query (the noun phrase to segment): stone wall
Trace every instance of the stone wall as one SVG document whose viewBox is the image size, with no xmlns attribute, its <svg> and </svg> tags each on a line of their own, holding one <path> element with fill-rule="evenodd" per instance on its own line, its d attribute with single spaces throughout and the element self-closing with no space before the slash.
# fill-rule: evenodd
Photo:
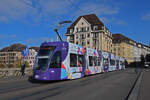
<svg viewBox="0 0 150 100">
<path fill-rule="evenodd" d="M 21 76 L 20 68 L 3 68 L 1 69 L 0 67 L 0 77 L 4 77 L 17 76 Z M 32 75 L 32 68 L 26 68 L 25 71 L 25 75 Z"/>
</svg>

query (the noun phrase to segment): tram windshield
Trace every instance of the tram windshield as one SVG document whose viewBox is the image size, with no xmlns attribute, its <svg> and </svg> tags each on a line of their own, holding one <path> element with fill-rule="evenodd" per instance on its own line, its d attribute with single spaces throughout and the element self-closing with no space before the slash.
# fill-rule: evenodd
<svg viewBox="0 0 150 100">
<path fill-rule="evenodd" d="M 47 69 L 48 65 L 49 58 L 50 58 L 54 51 L 55 47 L 49 46 L 47 47 L 41 47 L 39 51 L 38 58 L 36 64 L 36 69 L 38 70 L 42 70 L 43 71 Z"/>
<path fill-rule="evenodd" d="M 50 46 L 46 47 L 41 47 L 39 52 L 38 56 L 48 56 L 54 51 L 55 47 L 53 46 Z"/>
</svg>

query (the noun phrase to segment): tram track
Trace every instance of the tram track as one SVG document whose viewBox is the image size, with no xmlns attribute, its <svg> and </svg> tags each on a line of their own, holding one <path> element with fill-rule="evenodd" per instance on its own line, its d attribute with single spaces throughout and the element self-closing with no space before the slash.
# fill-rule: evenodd
<svg viewBox="0 0 150 100">
<path fill-rule="evenodd" d="M 93 81 L 100 80 L 104 80 L 112 76 L 114 76 L 122 73 L 122 71 L 117 71 L 119 72 L 115 71 L 117 72 L 112 72 L 96 75 L 94 75 L 80 79 L 72 80 L 68 81 L 64 81 L 51 83 L 41 84 L 37 84 L 36 87 L 34 83 L 32 86 L 32 84 L 28 86 L 25 85 L 27 84 L 20 85 L 19 87 L 15 87 L 1 90 L 0 89 L 0 93 L 1 95 L 6 94 L 4 95 L 8 94 L 13 95 L 14 100 L 27 99 L 25 98 L 35 97 L 33 96 L 44 94 L 37 100 L 40 100 L 48 98 L 54 96 L 59 95 L 65 91 L 69 91 L 84 86 L 91 84 L 92 84 Z M 128 69 L 124 70 L 126 72 L 124 73 L 128 73 Z M 24 93 L 20 95 L 16 93 Z M 45 94 L 48 92 L 50 94 Z"/>
<path fill-rule="evenodd" d="M 42 93 L 43 94 L 41 98 L 40 96 L 37 100 L 41 100 L 52 97 L 53 96 L 59 95 L 65 91 L 69 91 L 74 89 L 79 88 L 86 85 L 91 84 L 92 84 L 93 80 L 94 81 L 92 77 L 96 77 L 94 75 L 89 77 L 84 77 L 87 79 L 81 80 L 80 79 L 69 81 L 70 82 L 74 81 L 73 82 L 73 84 L 71 85 L 68 83 L 69 84 L 64 83 L 59 85 L 61 85 L 58 89 L 57 86 L 53 88 L 57 88 L 57 90 L 51 90 L 51 88 L 44 90 L 44 92 L 38 92 L 32 93 L 28 95 L 26 95 L 19 97 L 16 99 L 13 100 L 19 100 L 21 97 L 23 99 L 24 98 L 28 99 L 29 98 L 32 96 L 39 95 Z M 113 76 L 116 75 L 121 74 L 121 70 L 120 72 L 115 73 L 117 72 L 108 73 L 110 74 L 106 76 L 105 79 L 113 75 Z M 48 95 L 44 94 L 46 93 L 49 92 L 49 94 Z M 76 84 L 76 82 L 78 82 L 79 80 L 79 84 Z M 101 80 L 105 78 L 103 77 L 102 77 Z M 104 76 L 105 76 L 105 74 L 101 74 Z M 101 76 L 96 76 L 99 77 Z M 50 90 L 52 91 L 49 91 Z"/>
</svg>

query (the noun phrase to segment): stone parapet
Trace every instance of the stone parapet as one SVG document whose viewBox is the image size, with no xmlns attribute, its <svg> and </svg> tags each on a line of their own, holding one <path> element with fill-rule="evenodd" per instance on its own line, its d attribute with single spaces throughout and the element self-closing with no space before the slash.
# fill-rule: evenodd
<svg viewBox="0 0 150 100">
<path fill-rule="evenodd" d="M 21 71 L 20 70 L 22 69 L 18 68 L 0 68 L 0 77 L 4 77 L 17 76 L 21 76 Z M 25 75 L 32 75 L 32 68 L 26 68 L 25 71 Z"/>
</svg>

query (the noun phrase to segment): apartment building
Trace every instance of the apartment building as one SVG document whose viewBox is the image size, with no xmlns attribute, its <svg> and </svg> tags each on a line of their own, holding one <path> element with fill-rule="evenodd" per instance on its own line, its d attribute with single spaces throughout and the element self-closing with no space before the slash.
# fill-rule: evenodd
<svg viewBox="0 0 150 100">
<path fill-rule="evenodd" d="M 134 51 L 135 48 L 134 47 L 136 42 L 126 37 L 121 34 L 114 34 L 112 35 L 113 39 L 113 53 L 118 56 L 120 56 L 126 58 L 126 59 L 129 64 L 135 61 L 134 60 L 135 58 L 134 57 L 134 53 L 135 49 Z"/>
<path fill-rule="evenodd" d="M 35 61 L 38 51 L 38 47 L 33 47 L 29 48 L 29 54 L 25 59 L 24 57 L 24 61 L 27 61 L 30 66 L 33 67 Z"/>
<path fill-rule="evenodd" d="M 108 52 L 112 52 L 112 35 L 110 31 L 109 33 L 109 31 L 99 19 L 95 14 L 89 14 L 91 15 L 86 15 L 80 16 L 75 20 L 67 30 L 66 37 L 67 35 L 67 41 L 73 43 L 82 45 L 86 47 L 95 49 L 100 50 L 106 51 Z"/>
<path fill-rule="evenodd" d="M 17 62 L 18 63 L 21 63 L 23 60 L 23 57 L 21 53 L 25 47 L 25 45 L 19 44 L 14 44 L 8 47 L 6 47 L 1 50 L 0 51 L 0 64 L 4 66 L 11 67 L 16 67 Z M 29 49 L 29 54 L 27 58 L 25 59 L 24 60 L 25 62 L 26 60 L 31 67 L 32 67 L 34 63 L 35 58 L 37 54 L 38 48 L 36 47 L 32 47 L 30 48 Z M 0 67 L 2 67 L 1 65 Z"/>
<path fill-rule="evenodd" d="M 13 65 L 17 60 L 21 59 L 22 55 L 21 56 L 21 52 L 12 51 L 10 52 L 0 52 L 0 64 Z"/>
</svg>

